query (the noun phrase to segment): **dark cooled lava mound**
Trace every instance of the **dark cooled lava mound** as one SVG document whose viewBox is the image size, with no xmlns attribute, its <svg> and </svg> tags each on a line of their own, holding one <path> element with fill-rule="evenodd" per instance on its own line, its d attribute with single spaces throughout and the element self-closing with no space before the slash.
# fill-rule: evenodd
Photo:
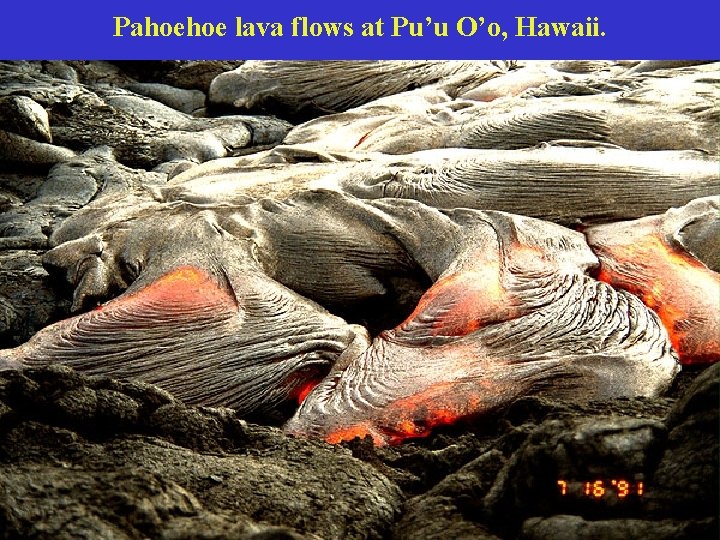
<svg viewBox="0 0 720 540">
<path fill-rule="evenodd" d="M 102 378 L 86 378 L 62 366 L 0 375 L 0 458 L 3 464 L 0 524 L 6 538 L 507 538 L 607 537 L 712 538 L 717 530 L 718 398 L 719 369 L 716 365 L 703 371 L 680 397 L 617 399 L 580 406 L 545 398 L 525 397 L 492 417 L 461 428 L 443 430 L 417 442 L 377 449 L 369 438 L 338 446 L 285 436 L 279 429 L 248 424 L 230 409 L 189 407 L 155 386 Z M 585 484 L 592 483 L 591 496 L 585 495 Z M 562 496 L 560 481 L 569 486 Z"/>
<path fill-rule="evenodd" d="M 9 538 L 673 538 L 717 536 L 720 289 L 719 64 L 684 62 L 28 62 L 0 63 L 0 437 L 1 531 Z"/>
</svg>

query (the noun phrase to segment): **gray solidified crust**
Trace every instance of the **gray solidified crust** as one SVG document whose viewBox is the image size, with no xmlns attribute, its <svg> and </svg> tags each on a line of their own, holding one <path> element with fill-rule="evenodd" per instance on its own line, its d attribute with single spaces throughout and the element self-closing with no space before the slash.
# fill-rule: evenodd
<svg viewBox="0 0 720 540">
<path fill-rule="evenodd" d="M 52 143 L 52 138 L 47 111 L 39 104 L 26 96 L 5 96 L 0 99 L 0 123 L 6 131 L 10 131 L 31 139 L 46 143 Z"/>
<path fill-rule="evenodd" d="M 34 197 L 26 202 L 15 205 L 0 216 L 0 248 L 11 249 L 20 248 L 39 249 L 48 248 L 49 238 L 64 220 L 80 209 L 97 199 L 111 200 L 136 191 L 141 192 L 145 189 L 165 182 L 165 175 L 133 169 L 120 165 L 113 159 L 110 149 L 98 147 L 58 163 L 51 168 L 42 184 L 38 187 Z"/>
<path fill-rule="evenodd" d="M 413 199 L 435 208 L 466 208 L 500 210 L 566 224 L 599 221 L 615 221 L 662 213 L 669 207 L 683 205 L 694 199 L 716 194 L 720 189 L 716 161 L 702 153 L 689 151 L 640 152 L 614 148 L 581 148 L 565 145 L 545 145 L 541 148 L 521 150 L 481 150 L 439 149 L 398 156 L 358 153 L 324 152 L 312 146 L 278 146 L 270 151 L 247 157 L 221 160 L 201 165 L 176 176 L 158 195 L 162 200 L 204 203 L 246 204 L 263 197 L 283 198 L 308 188 L 336 190 L 364 200 L 388 198 Z"/>
<path fill-rule="evenodd" d="M 191 115 L 205 106 L 205 94 L 198 90 L 179 89 L 165 84 L 155 83 L 133 83 L 126 86 L 128 90 L 155 100 L 177 110 Z"/>
<path fill-rule="evenodd" d="M 214 78 L 221 73 L 237 68 L 245 62 L 243 61 L 191 61 L 187 62 L 181 62 L 179 66 L 167 73 L 164 78 L 167 83 L 180 88 L 193 89 L 199 90 L 207 94 L 211 83 Z"/>
<path fill-rule="evenodd" d="M 503 76 L 488 82 L 488 97 L 483 94 L 484 84 L 459 97 L 441 87 L 422 89 L 381 99 L 343 113 L 325 116 L 295 127 L 284 142 L 291 144 L 314 144 L 320 148 L 338 151 L 358 150 L 402 154 L 433 148 L 523 148 L 560 139 L 603 142 L 634 150 L 702 150 L 715 156 L 720 150 L 720 139 L 716 130 L 720 92 L 717 81 L 718 63 L 669 77 L 626 76 L 615 78 L 565 79 L 556 74 L 540 73 L 545 77 L 554 77 L 538 89 L 513 97 L 516 83 L 508 80 L 503 88 Z M 515 78 L 527 73 L 529 86 L 535 83 L 531 68 L 516 73 Z M 482 102 L 497 97 L 494 101 Z"/>
<path fill-rule="evenodd" d="M 83 151 L 98 145 L 106 145 L 112 147 L 117 160 L 133 167 L 150 168 L 163 162 L 183 158 L 200 162 L 230 155 L 257 144 L 266 145 L 280 142 L 289 128 L 289 124 L 273 119 L 269 120 L 270 128 L 264 129 L 261 121 L 239 117 L 211 118 L 195 118 L 158 102 L 111 85 L 133 85 L 129 77 L 117 73 L 118 69 L 113 66 L 106 66 L 108 73 L 102 70 L 99 62 L 86 67 L 100 69 L 109 79 L 92 78 L 81 85 L 77 80 L 56 78 L 53 70 L 43 71 L 38 64 L 17 64 L 1 63 L 0 68 L 0 79 L 3 83 L 0 97 L 5 100 L 16 100 L 12 93 L 21 92 L 50 115 L 50 134 L 55 146 L 21 137 L 14 133 L 0 132 L 5 144 L 0 145 L 0 159 L 15 165 L 47 166 L 71 158 L 75 151 Z M 27 115 L 20 111 L 13 114 L 13 119 L 23 120 Z"/>
<path fill-rule="evenodd" d="M 710 63 L 709 61 L 703 60 L 647 60 L 641 62 L 635 66 L 631 67 L 629 71 L 631 73 L 641 73 L 674 68 L 700 65 Z"/>
<path fill-rule="evenodd" d="M 237 108 L 255 110 L 267 107 L 285 114 L 314 116 L 343 111 L 381 97 L 395 94 L 410 89 L 435 83 L 474 86 L 502 72 L 504 66 L 492 62 L 438 61 L 248 61 L 233 71 L 218 75 L 210 86 L 209 99 L 212 104 L 231 105 Z"/>
<path fill-rule="evenodd" d="M 41 142 L 10 132 L 0 130 L 0 160 L 6 164 L 17 165 L 32 169 L 47 169 L 56 163 L 68 160 L 75 156 L 75 152 L 62 146 Z"/>
<path fill-rule="evenodd" d="M 540 149 L 509 151 L 480 151 L 435 150 L 400 157 L 385 167 L 359 166 L 333 178 L 346 192 L 361 198 L 401 198 L 414 199 L 434 207 L 451 208 L 461 207 L 500 210 L 568 224 L 582 222 L 620 220 L 662 212 L 670 206 L 682 205 L 693 199 L 717 193 L 720 188 L 716 162 L 694 152 L 635 152 L 615 148 L 601 149 L 548 146 Z"/>
</svg>

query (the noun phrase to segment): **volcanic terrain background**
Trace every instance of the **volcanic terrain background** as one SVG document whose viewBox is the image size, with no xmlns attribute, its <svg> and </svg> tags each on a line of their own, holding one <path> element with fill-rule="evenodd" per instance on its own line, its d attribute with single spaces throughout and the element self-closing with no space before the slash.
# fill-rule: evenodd
<svg viewBox="0 0 720 540">
<path fill-rule="evenodd" d="M 0 536 L 7 538 L 705 538 L 718 537 L 719 377 L 720 174 L 720 63 L 611 61 L 501 62 L 52 62 L 0 62 Z M 463 362 L 480 340 L 492 377 L 477 384 L 478 372 Z M 540 378 L 520 368 L 538 360 L 554 368 Z M 261 366 L 240 375 L 227 359 Z M 605 305 L 624 306 L 628 321 L 603 310 Z M 272 290 L 273 303 L 255 296 L 258 290 Z M 587 371 L 564 368 L 590 358 Z M 230 288 L 244 304 L 227 301 Z M 492 400 L 476 394 L 484 384 Z"/>
</svg>

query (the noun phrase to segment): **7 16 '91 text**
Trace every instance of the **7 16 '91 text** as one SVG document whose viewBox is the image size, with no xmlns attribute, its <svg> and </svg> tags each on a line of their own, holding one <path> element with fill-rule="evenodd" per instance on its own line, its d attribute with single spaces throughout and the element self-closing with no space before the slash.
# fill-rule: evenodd
<svg viewBox="0 0 720 540">
<path fill-rule="evenodd" d="M 615 496 L 619 499 L 624 499 L 630 495 L 641 496 L 644 494 L 645 488 L 643 481 L 632 482 L 624 479 L 597 480 L 591 481 L 573 482 L 561 479 L 557 481 L 560 496 L 573 495 L 580 495 L 596 499 L 600 499 L 607 496 Z M 573 489 L 574 486 L 581 489 Z"/>
</svg>

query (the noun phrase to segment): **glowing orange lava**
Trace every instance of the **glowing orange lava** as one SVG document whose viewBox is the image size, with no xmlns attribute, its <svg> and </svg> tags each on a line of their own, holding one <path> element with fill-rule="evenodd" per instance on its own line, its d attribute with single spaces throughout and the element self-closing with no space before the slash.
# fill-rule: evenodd
<svg viewBox="0 0 720 540">
<path fill-rule="evenodd" d="M 380 434 L 368 423 L 364 422 L 337 429 L 326 435 L 325 441 L 331 444 L 338 444 L 344 441 L 350 441 L 357 437 L 362 439 L 369 435 L 373 438 L 373 443 L 377 446 L 383 446 L 386 442 L 383 436 Z"/>
<path fill-rule="evenodd" d="M 301 404 L 312 390 L 318 385 L 321 379 L 314 379 L 312 380 L 303 382 L 296 387 L 292 394 L 292 397 L 297 400 L 297 404 Z"/>
<path fill-rule="evenodd" d="M 145 305 L 166 305 L 190 310 L 194 307 L 211 306 L 218 308 L 235 308 L 235 300 L 229 292 L 220 287 L 215 279 L 204 271 L 192 266 L 180 266 L 165 274 L 153 282 L 138 291 L 118 297 L 102 306 L 98 306 L 99 310 L 108 309 L 126 304 L 139 302 Z"/>
<path fill-rule="evenodd" d="M 359 437 L 371 436 L 375 445 L 379 446 L 400 444 L 408 439 L 427 437 L 435 427 L 451 425 L 486 411 L 488 407 L 487 400 L 480 395 L 477 388 L 472 388 L 471 385 L 448 382 L 434 384 L 415 394 L 395 401 L 379 412 L 377 417 L 346 426 L 338 427 L 330 431 L 325 438 L 326 442 L 333 444 Z"/>
<path fill-rule="evenodd" d="M 399 327 L 400 332 L 410 329 L 424 319 L 432 320 L 429 330 L 430 336 L 464 336 L 490 323 L 506 319 L 512 315 L 511 303 L 507 293 L 502 286 L 498 269 L 491 266 L 450 275 L 439 280 L 423 295 L 414 311 Z"/>
<path fill-rule="evenodd" d="M 601 268 L 598 279 L 618 288 L 624 289 L 641 298 L 646 305 L 657 313 L 667 330 L 673 346 L 678 353 L 682 364 L 712 363 L 720 359 L 720 276 L 684 252 L 674 251 L 656 234 L 650 234 L 634 239 L 632 243 L 593 246 L 601 261 Z"/>
</svg>

